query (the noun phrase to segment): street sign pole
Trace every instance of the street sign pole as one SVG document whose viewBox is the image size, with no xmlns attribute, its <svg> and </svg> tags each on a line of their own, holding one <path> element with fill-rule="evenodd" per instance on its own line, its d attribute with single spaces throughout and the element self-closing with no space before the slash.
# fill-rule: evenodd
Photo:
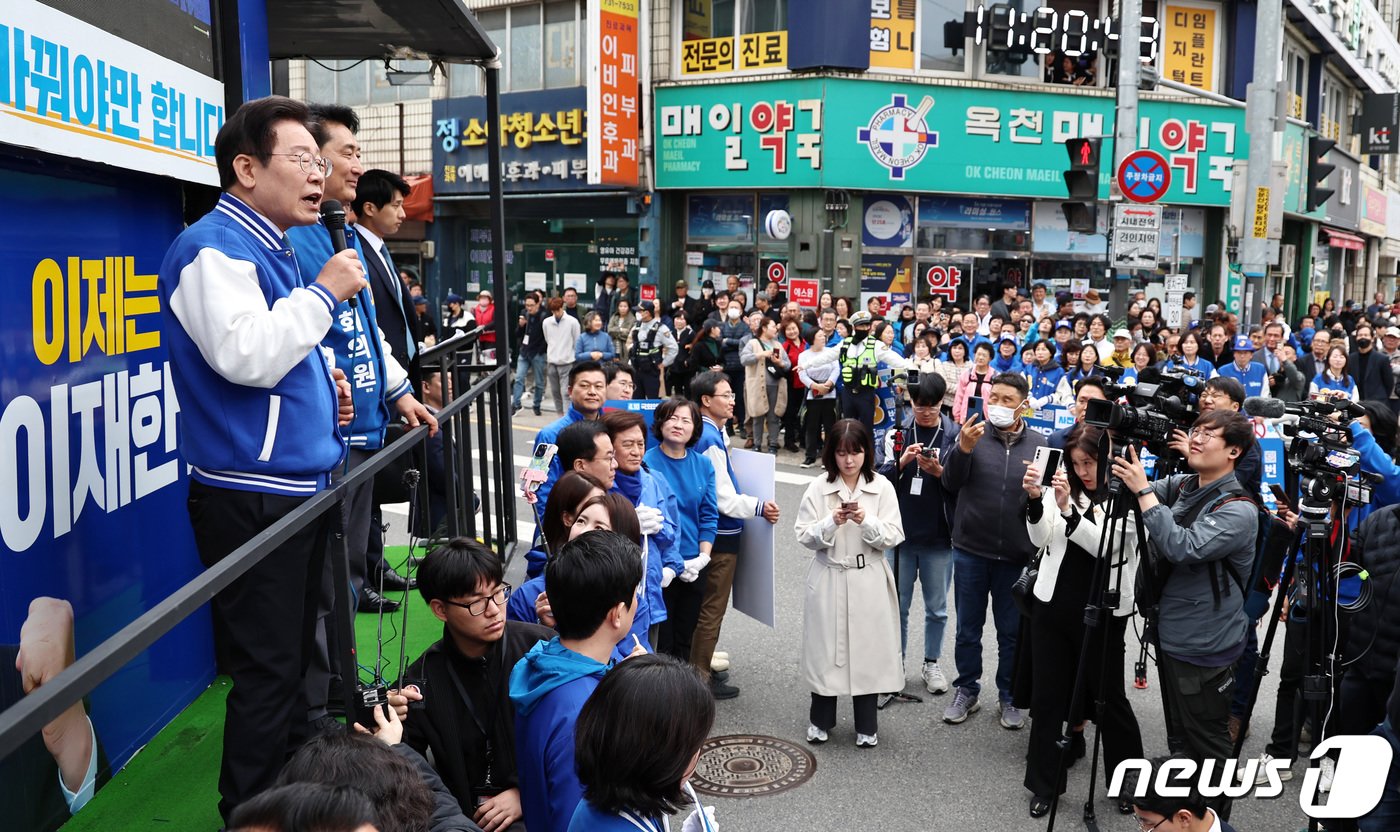
<svg viewBox="0 0 1400 832">
<path fill-rule="evenodd" d="M 1264 278 L 1267 274 L 1269 245 L 1265 235 L 1255 234 L 1256 224 L 1261 228 L 1267 226 L 1273 171 L 1277 87 L 1282 45 L 1282 0 L 1257 0 L 1257 10 L 1253 78 L 1247 92 L 1246 123 L 1250 139 L 1248 168 L 1246 172 L 1245 219 L 1240 234 L 1238 260 L 1246 278 Z M 1254 320 L 1257 309 L 1245 308 L 1241 317 L 1246 325 Z M 1259 210 L 1265 216 L 1256 217 Z"/>
<path fill-rule="evenodd" d="M 1127 156 L 1137 150 L 1138 100 L 1140 66 L 1141 0 L 1120 0 L 1119 50 L 1116 100 L 1113 171 L 1120 171 Z M 1127 310 L 1128 281 L 1119 279 L 1112 267 L 1115 255 L 1110 244 L 1108 262 L 1113 278 L 1110 295 L 1110 310 L 1115 315 L 1125 315 Z"/>
</svg>

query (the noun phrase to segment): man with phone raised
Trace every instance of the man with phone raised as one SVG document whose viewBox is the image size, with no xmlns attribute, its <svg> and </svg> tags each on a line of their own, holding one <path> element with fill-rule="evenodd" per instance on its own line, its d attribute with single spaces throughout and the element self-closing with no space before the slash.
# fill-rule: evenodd
<svg viewBox="0 0 1400 832">
<path fill-rule="evenodd" d="M 1020 620 L 1011 590 L 1024 565 L 1035 552 L 1024 523 L 1010 522 L 1025 510 L 1025 493 L 1020 484 L 1036 450 L 1046 444 L 1044 436 L 1027 428 L 1021 415 L 1030 389 L 1024 376 L 1006 372 L 993 378 L 982 413 L 971 413 L 944 457 L 941 485 L 958 496 L 953 522 L 952 536 L 957 622 L 955 657 L 958 675 L 954 683 L 955 697 L 942 716 L 945 722 L 958 725 L 979 708 L 980 678 L 982 674 L 982 634 L 990 595 L 998 643 L 997 685 L 1000 705 L 1000 724 L 1010 731 L 1024 727 L 1024 715 L 1012 703 L 1011 683 Z"/>
</svg>

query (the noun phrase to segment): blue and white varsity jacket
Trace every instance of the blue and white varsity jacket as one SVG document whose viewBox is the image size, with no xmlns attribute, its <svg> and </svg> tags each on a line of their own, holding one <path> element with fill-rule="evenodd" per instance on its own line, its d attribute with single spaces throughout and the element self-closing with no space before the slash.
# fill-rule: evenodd
<svg viewBox="0 0 1400 832">
<path fill-rule="evenodd" d="M 306 497 L 329 485 L 329 472 L 339 464 L 346 450 L 338 428 L 338 403 L 329 360 L 319 346 L 330 326 L 335 299 L 326 289 L 303 280 L 292 250 L 283 244 L 282 231 L 238 199 L 226 192 L 213 210 L 181 233 L 171 245 L 160 268 L 158 286 L 162 303 L 162 338 L 168 347 L 180 409 L 180 447 L 193 479 L 215 487 Z"/>
<path fill-rule="evenodd" d="M 344 372 L 352 387 L 355 418 L 346 429 L 351 447 L 377 450 L 383 446 L 385 430 L 391 415 L 388 405 L 412 390 L 406 372 L 393 356 L 378 327 L 372 291 L 367 285 L 357 295 L 357 307 L 352 309 L 348 302 L 341 302 L 334 311 L 332 324 L 322 344 L 333 353 L 336 365 Z M 288 233 L 305 281 L 312 284 L 333 253 L 329 232 L 319 224 L 289 229 Z M 364 264 L 366 256 L 361 247 L 359 235 L 347 227 L 347 239 Z"/>
</svg>

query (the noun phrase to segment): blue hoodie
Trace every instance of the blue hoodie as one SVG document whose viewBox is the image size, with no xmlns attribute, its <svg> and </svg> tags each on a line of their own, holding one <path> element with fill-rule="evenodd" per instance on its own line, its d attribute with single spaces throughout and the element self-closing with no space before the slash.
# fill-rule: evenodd
<svg viewBox="0 0 1400 832">
<path fill-rule="evenodd" d="M 645 464 L 636 474 L 629 474 L 620 470 L 616 472 L 613 491 L 626 497 L 634 506 L 645 505 L 660 510 L 663 516 L 663 525 L 660 531 L 648 537 L 646 551 L 646 588 L 643 599 L 648 610 L 648 617 L 642 632 L 668 618 L 661 585 L 663 567 L 669 567 L 678 575 L 684 571 L 683 557 L 677 547 L 678 531 L 675 518 L 680 516 L 676 498 L 666 480 L 646 468 Z"/>
<path fill-rule="evenodd" d="M 546 582 L 543 574 L 528 580 L 510 594 L 506 607 L 507 619 L 541 625 L 535 606 L 540 594 L 546 592 Z M 619 661 L 627 658 L 635 648 L 634 637 L 649 652 L 653 652 L 653 647 L 649 640 L 649 628 L 651 620 L 651 609 L 646 596 L 646 592 L 638 594 L 638 602 L 632 628 L 614 648 L 613 659 Z"/>
<path fill-rule="evenodd" d="M 537 643 L 515 666 L 510 676 L 510 699 L 516 710 L 515 734 L 518 782 L 526 826 L 533 832 L 566 832 L 583 795 L 575 765 L 575 725 L 582 707 L 610 667 L 566 648 L 556 637 L 548 642 Z"/>
</svg>

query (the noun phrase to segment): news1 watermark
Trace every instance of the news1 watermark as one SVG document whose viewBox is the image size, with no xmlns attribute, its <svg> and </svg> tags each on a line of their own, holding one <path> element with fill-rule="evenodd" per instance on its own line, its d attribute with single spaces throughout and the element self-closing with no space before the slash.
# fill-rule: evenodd
<svg viewBox="0 0 1400 832">
<path fill-rule="evenodd" d="M 1145 796 L 1150 782 L 1158 794 L 1168 797 L 1188 797 L 1192 784 L 1206 800 L 1222 796 L 1235 799 L 1252 795 L 1259 798 L 1278 798 L 1284 791 L 1282 772 L 1291 768 L 1288 759 L 1272 759 L 1262 765 L 1260 759 L 1196 761 L 1180 757 L 1162 761 L 1154 770 L 1152 760 L 1131 759 L 1121 762 L 1113 773 L 1108 792 L 1111 798 Z M 1326 738 L 1309 755 L 1314 761 L 1326 756 L 1334 758 L 1334 771 L 1330 791 L 1320 789 L 1322 770 L 1318 765 L 1304 770 L 1298 800 L 1300 809 L 1310 818 L 1325 819 L 1358 818 L 1370 813 L 1380 801 L 1391 768 L 1393 749 L 1387 738 L 1374 735 L 1341 735 Z M 1125 790 L 1125 781 L 1130 772 L 1136 775 L 1135 788 Z"/>
</svg>

